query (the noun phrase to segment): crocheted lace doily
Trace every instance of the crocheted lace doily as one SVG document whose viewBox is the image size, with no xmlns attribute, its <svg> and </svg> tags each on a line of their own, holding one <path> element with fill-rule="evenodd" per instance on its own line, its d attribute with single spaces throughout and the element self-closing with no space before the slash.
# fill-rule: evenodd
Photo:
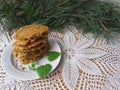
<svg viewBox="0 0 120 90">
<path fill-rule="evenodd" d="M 120 59 L 118 54 L 120 53 L 120 49 L 119 44 L 120 46 L 120 41 L 118 40 L 119 43 L 115 44 L 116 45 L 108 44 L 107 44 L 105 40 L 103 38 L 93 39 L 90 35 L 86 36 L 85 36 L 81 34 L 74 28 L 71 30 L 72 29 L 68 29 L 65 33 L 51 32 L 49 36 L 49 38 L 51 38 L 55 40 L 60 46 L 62 50 L 62 56 L 61 61 L 58 67 L 54 72 L 49 75 L 44 79 L 40 79 L 24 81 L 18 80 L 11 78 L 8 76 L 6 74 L 3 70 L 1 64 L 0 67 L 0 87 L 5 89 L 6 90 L 12 89 L 25 90 L 120 90 L 120 66 L 119 68 L 120 63 Z M 2 43 L 2 39 L 0 45 L 6 45 Z M 2 53 L 2 47 L 0 54 Z M 2 89 L 0 89 L 0 90 L 4 90 Z"/>
</svg>

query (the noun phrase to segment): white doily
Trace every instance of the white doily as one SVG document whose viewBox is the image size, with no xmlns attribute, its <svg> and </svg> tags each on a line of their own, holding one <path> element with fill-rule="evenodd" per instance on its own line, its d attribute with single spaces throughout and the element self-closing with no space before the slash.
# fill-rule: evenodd
<svg viewBox="0 0 120 90">
<path fill-rule="evenodd" d="M 5 87 L 7 87 L 8 88 L 4 90 L 8 90 L 11 88 L 14 90 L 14 88 L 17 88 L 17 90 L 31 90 L 28 88 L 39 90 L 120 90 L 120 66 L 119 68 L 120 63 L 120 59 L 118 56 L 119 53 L 120 55 L 120 46 L 119 48 L 120 43 L 116 44 L 116 46 L 111 44 L 107 44 L 105 40 L 105 39 L 102 38 L 94 39 L 90 37 L 82 35 L 83 34 L 78 33 L 76 29 L 74 27 L 72 30 L 68 30 L 64 33 L 52 32 L 50 33 L 49 37 L 53 39 L 57 42 L 58 42 L 61 47 L 62 51 L 62 57 L 61 62 L 59 66 L 56 70 L 56 71 L 49 75 L 48 76 L 46 79 L 41 79 L 25 81 L 15 80 L 7 76 L 0 65 L 0 83 L 2 88 Z"/>
<path fill-rule="evenodd" d="M 63 57 L 64 62 L 62 70 L 62 75 L 66 85 L 72 90 L 76 88 L 76 87 L 80 89 L 87 90 L 93 90 L 102 89 L 102 87 L 110 87 L 110 88 L 106 90 L 117 90 L 119 87 L 119 85 L 114 85 L 114 87 L 110 86 L 110 83 L 112 79 L 112 83 L 120 82 L 119 81 L 119 73 L 119 68 L 118 66 L 120 61 L 118 60 L 117 51 L 116 47 L 112 45 L 107 45 L 107 44 L 104 39 L 97 39 L 95 40 L 91 38 L 87 38 L 80 34 L 79 35 L 70 31 L 67 31 L 64 35 L 59 33 L 52 33 L 51 37 L 54 39 L 59 42 L 59 43 L 62 47 Z M 115 74 L 116 75 L 118 76 L 116 78 Z M 78 31 L 73 30 L 76 32 Z M 116 83 L 118 84 L 120 83 Z M 77 85 L 78 83 L 78 87 Z M 115 80 L 114 78 L 115 77 Z"/>
</svg>

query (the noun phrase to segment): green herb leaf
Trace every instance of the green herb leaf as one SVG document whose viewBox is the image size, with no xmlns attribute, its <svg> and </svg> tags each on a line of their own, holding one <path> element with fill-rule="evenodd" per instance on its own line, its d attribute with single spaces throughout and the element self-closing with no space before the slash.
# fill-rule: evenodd
<svg viewBox="0 0 120 90">
<path fill-rule="evenodd" d="M 27 67 L 31 70 L 35 70 L 36 64 L 34 62 L 29 66 Z"/>
<path fill-rule="evenodd" d="M 46 77 L 52 69 L 52 66 L 49 64 L 45 64 L 47 65 L 42 65 L 37 68 L 36 71 L 36 72 L 41 79 L 42 77 L 42 79 Z"/>
<path fill-rule="evenodd" d="M 59 57 L 60 55 L 60 53 L 55 51 L 51 51 L 49 52 L 48 53 L 48 59 L 49 61 L 53 61 Z"/>
<path fill-rule="evenodd" d="M 34 69 L 36 65 L 37 64 L 33 63 L 32 62 L 31 67 L 34 67 Z"/>
</svg>

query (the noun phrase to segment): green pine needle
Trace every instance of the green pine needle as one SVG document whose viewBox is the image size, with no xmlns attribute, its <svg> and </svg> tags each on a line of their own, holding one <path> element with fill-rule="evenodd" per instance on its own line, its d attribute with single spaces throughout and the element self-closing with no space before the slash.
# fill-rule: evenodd
<svg viewBox="0 0 120 90">
<path fill-rule="evenodd" d="M 41 24 L 49 26 L 49 28 L 56 30 L 61 31 L 61 27 L 62 28 L 67 24 L 74 24 L 76 27 L 81 28 L 84 30 L 84 33 L 93 33 L 93 35 L 95 38 L 101 36 L 101 35 L 106 38 L 106 39 L 111 41 L 114 37 L 117 33 L 117 35 L 120 34 L 120 7 L 110 2 L 101 2 L 97 0 L 0 0 L 1 5 L 0 8 L 0 18 L 1 24 L 8 28 L 9 30 L 13 30 L 22 26 L 31 24 L 35 23 L 37 24 Z"/>
</svg>

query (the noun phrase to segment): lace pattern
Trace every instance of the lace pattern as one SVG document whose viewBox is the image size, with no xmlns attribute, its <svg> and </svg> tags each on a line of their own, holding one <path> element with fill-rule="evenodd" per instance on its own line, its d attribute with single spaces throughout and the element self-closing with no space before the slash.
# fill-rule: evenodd
<svg viewBox="0 0 120 90">
<path fill-rule="evenodd" d="M 83 35 L 78 32 L 76 28 L 72 28 L 72 30 L 70 29 L 68 29 L 65 33 L 51 32 L 49 36 L 49 38 L 51 38 L 58 42 L 62 50 L 62 56 L 61 61 L 58 67 L 54 72 L 49 75 L 44 79 L 29 80 L 27 81 L 16 80 L 7 76 L 5 72 L 3 70 L 1 64 L 0 65 L 0 86 L 1 88 L 5 88 L 5 90 L 13 89 L 14 90 L 15 88 L 18 90 L 119 90 L 120 88 L 120 66 L 119 68 L 120 62 L 120 56 L 119 58 L 120 49 L 119 44 L 120 46 L 120 42 L 119 39 L 115 45 L 109 44 L 106 43 L 105 39 L 101 38 L 95 39 L 91 38 L 91 36 L 90 35 L 86 36 Z M 4 45 L 7 45 L 1 42 L 0 45 L 6 46 Z M 2 53 L 3 48 L 2 47 L 1 51 Z"/>
</svg>

